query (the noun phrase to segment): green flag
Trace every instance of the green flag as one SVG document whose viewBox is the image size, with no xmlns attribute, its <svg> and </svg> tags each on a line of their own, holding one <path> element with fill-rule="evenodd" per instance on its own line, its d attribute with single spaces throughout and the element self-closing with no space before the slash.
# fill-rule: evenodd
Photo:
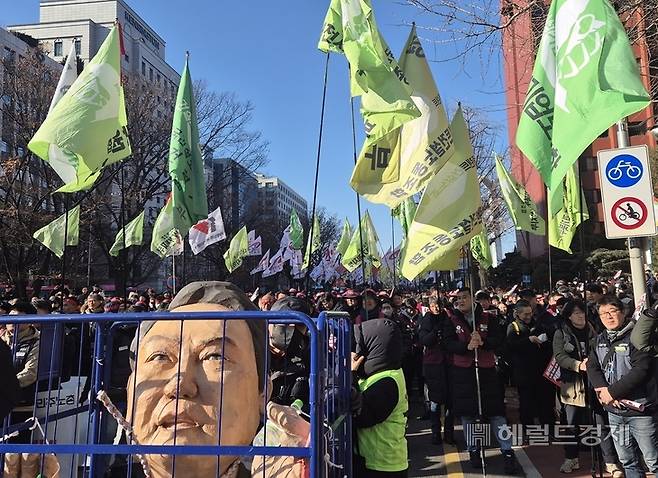
<svg viewBox="0 0 658 478">
<path fill-rule="evenodd" d="M 496 156 L 496 170 L 501 187 L 501 190 L 509 211 L 511 217 L 517 230 L 523 230 L 538 235 L 544 235 L 546 231 L 545 221 L 542 216 L 538 213 L 536 204 L 533 202 L 528 193 L 523 187 L 510 177 L 502 162 L 498 156 Z"/>
<path fill-rule="evenodd" d="M 491 250 L 487 232 L 485 227 L 483 225 L 482 231 L 470 240 L 470 247 L 473 258 L 479 262 L 480 266 L 484 269 L 489 269 L 492 265 L 492 261 Z"/>
<path fill-rule="evenodd" d="M 422 196 L 401 253 L 401 275 L 410 280 L 430 270 L 437 270 L 444 263 L 453 261 L 456 254 L 468 241 L 482 230 L 482 205 L 476 164 L 467 126 L 460 107 L 456 112 L 451 124 L 451 128 L 455 141 L 456 152 L 430 182 Z"/>
<path fill-rule="evenodd" d="M 367 210 L 364 216 L 363 216 L 359 227 L 355 228 L 349 245 L 341 260 L 341 264 L 351 273 L 362 264 L 363 258 L 366 260 L 366 265 L 379 268 L 381 265 L 381 258 L 377 246 L 379 240 L 373 224 Z M 363 246 L 363 255 L 360 253 Z M 363 235 L 363 240 L 361 240 L 361 232 Z"/>
<path fill-rule="evenodd" d="M 303 246 L 303 233 L 304 235 L 303 227 L 295 209 L 292 207 L 289 226 L 290 231 L 289 236 L 293 249 L 297 250 L 301 250 Z"/>
<path fill-rule="evenodd" d="M 342 29 L 342 44 L 340 44 L 340 32 L 333 38 L 331 47 L 320 42 L 319 49 L 339 51 L 341 46 L 350 66 L 352 96 L 361 96 L 361 111 L 364 121 L 368 142 L 373 142 L 407 122 L 421 115 L 411 98 L 411 90 L 407 79 L 379 32 L 369 0 L 342 0 L 332 2 L 327 17 L 330 22 L 323 27 L 323 39 L 326 34 L 339 19 Z"/>
<path fill-rule="evenodd" d="M 100 174 L 102 168 L 128 157 L 132 153 L 128 135 L 124 96 L 121 81 L 119 35 L 118 28 L 115 24 L 96 54 L 70 88 L 50 112 L 28 145 L 30 150 L 45 161 L 50 163 L 65 184 L 58 192 L 74 192 L 89 188 Z"/>
<path fill-rule="evenodd" d="M 130 246 L 143 244 L 143 231 L 144 227 L 145 211 L 142 211 L 139 215 L 118 231 L 114 243 L 110 249 L 109 254 L 115 257 L 119 255 L 119 251 L 124 248 L 124 242 L 126 248 Z"/>
<path fill-rule="evenodd" d="M 337 244 L 336 249 L 337 253 L 343 256 L 349 245 L 351 240 L 352 233 L 351 226 L 348 219 L 345 218 L 341 235 Z"/>
<path fill-rule="evenodd" d="M 403 235 L 403 239 L 406 239 L 408 232 L 414 217 L 417 209 L 417 205 L 412 197 L 406 199 L 392 210 L 391 213 L 400 223 L 402 229 Z"/>
<path fill-rule="evenodd" d="M 572 253 L 570 246 L 578 226 L 581 222 L 581 214 L 583 221 L 589 219 L 589 215 L 584 195 L 580 188 L 578 176 L 578 164 L 576 163 L 570 168 L 564 181 L 555 191 L 549 191 L 549 195 L 548 202 L 550 214 L 549 223 L 549 244 L 554 247 L 561 249 L 569 253 Z"/>
<path fill-rule="evenodd" d="M 362 149 L 350 181 L 353 188 L 371 202 L 387 204 L 391 209 L 405 199 L 421 191 L 436 173 L 455 152 L 454 142 L 449 126 L 449 121 L 421 43 L 413 26 L 400 58 L 399 64 L 407 79 L 412 92 L 411 97 L 421 112 L 421 116 L 410 121 L 374 142 L 368 140 Z"/>
<path fill-rule="evenodd" d="M 647 107 L 650 99 L 640 78 L 635 55 L 631 49 L 625 30 L 616 12 L 607 0 L 552 0 L 550 7 L 518 129 L 516 139 L 517 145 L 535 166 L 549 189 L 554 190 L 559 187 L 567 172 L 585 149 L 600 135 L 617 121 Z"/>
<path fill-rule="evenodd" d="M 173 211 L 173 207 L 170 193 L 167 199 L 155 222 L 153 229 L 150 250 L 161 258 L 182 253 L 183 246 L 180 234 L 174 226 Z"/>
<path fill-rule="evenodd" d="M 233 238 L 230 243 L 229 248 L 223 255 L 227 269 L 231 273 L 243 264 L 243 258 L 249 255 L 248 240 L 248 231 L 244 225 Z"/>
<path fill-rule="evenodd" d="M 68 224 L 67 222 L 66 213 L 62 215 L 33 234 L 33 238 L 39 241 L 49 249 L 59 258 L 63 257 L 65 245 L 64 243 L 65 229 L 66 231 L 66 246 L 74 246 L 78 245 L 79 237 L 79 227 L 80 207 L 79 205 L 68 212 Z"/>
<path fill-rule="evenodd" d="M 318 47 L 321 51 L 326 52 L 332 51 L 338 53 L 343 53 L 343 37 L 342 14 L 341 0 L 331 0 L 331 3 L 324 20 L 323 28 Z"/>
<path fill-rule="evenodd" d="M 172 181 L 172 196 L 174 227 L 186 235 L 192 225 L 208 217 L 208 210 L 203 162 L 199 141 L 199 136 L 195 102 L 192 82 L 187 58 L 186 60 L 178 90 L 173 122 L 169 154 L 169 170 Z"/>
<path fill-rule="evenodd" d="M 301 270 L 307 269 L 310 263 L 311 255 L 313 254 L 321 248 L 321 235 L 319 219 L 315 215 L 313 223 L 313 230 L 312 239 L 310 233 L 308 239 L 305 254 Z"/>
</svg>

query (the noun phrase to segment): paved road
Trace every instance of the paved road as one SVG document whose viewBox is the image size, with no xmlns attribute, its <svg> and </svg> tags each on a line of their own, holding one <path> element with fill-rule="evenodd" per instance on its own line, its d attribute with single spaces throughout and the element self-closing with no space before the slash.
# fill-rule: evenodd
<svg viewBox="0 0 658 478">
<path fill-rule="evenodd" d="M 457 441 L 456 447 L 448 445 L 434 445 L 430 443 L 431 434 L 429 421 L 418 418 L 422 411 L 422 404 L 419 398 L 411 397 L 409 423 L 407 436 L 410 462 L 409 478 L 452 477 L 482 477 L 482 471 L 471 468 L 460 426 L 456 427 L 455 433 Z M 583 478 L 592 476 L 590 466 L 591 462 L 589 450 L 583 450 L 580 455 L 581 470 L 567 475 L 558 472 L 564 458 L 563 447 L 559 445 L 551 446 L 527 446 L 514 448 L 517 458 L 522 469 L 514 476 L 532 478 Z M 486 450 L 487 477 L 494 478 L 508 476 L 503 473 L 503 462 L 499 449 L 491 448 Z M 508 392 L 507 403 L 513 421 L 516 407 L 516 397 Z M 611 476 L 604 473 L 604 477 Z"/>
</svg>

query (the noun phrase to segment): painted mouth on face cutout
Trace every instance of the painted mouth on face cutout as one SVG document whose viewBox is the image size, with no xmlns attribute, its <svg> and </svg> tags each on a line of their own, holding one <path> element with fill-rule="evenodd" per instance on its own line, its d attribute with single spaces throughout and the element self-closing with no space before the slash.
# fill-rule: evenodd
<svg viewBox="0 0 658 478">
<path fill-rule="evenodd" d="M 201 426 L 198 422 L 185 413 L 179 413 L 177 417 L 174 413 L 169 413 L 160 418 L 158 422 L 158 426 L 173 432 L 174 430 L 177 431 L 190 430 L 188 429 L 200 428 Z"/>
</svg>

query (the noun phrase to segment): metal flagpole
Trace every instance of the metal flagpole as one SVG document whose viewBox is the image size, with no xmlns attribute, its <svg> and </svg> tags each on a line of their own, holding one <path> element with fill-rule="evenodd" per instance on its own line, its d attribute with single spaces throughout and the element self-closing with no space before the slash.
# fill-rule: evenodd
<svg viewBox="0 0 658 478">
<path fill-rule="evenodd" d="M 121 212 L 120 217 L 121 221 L 122 241 L 123 241 L 121 253 L 122 269 L 123 295 L 123 300 L 126 311 L 128 307 L 127 302 L 127 283 L 128 279 L 127 266 L 126 233 L 125 228 L 125 198 L 124 167 L 125 163 L 123 160 L 120 165 L 121 199 Z"/>
<path fill-rule="evenodd" d="M 392 246 L 392 250 L 394 254 L 395 248 L 395 243 L 394 222 L 394 218 L 392 212 L 391 213 L 391 224 Z M 393 267 L 393 289 L 392 293 L 395 289 L 397 284 L 396 283 L 396 259 L 397 259 L 393 253 L 394 256 L 392 261 Z"/>
<path fill-rule="evenodd" d="M 319 131 L 317 151 L 316 159 L 315 176 L 313 195 L 311 219 L 311 224 L 309 234 L 308 247 L 311 252 L 313 248 L 313 239 L 315 220 L 317 193 L 319 177 L 319 173 L 323 132 L 324 119 L 327 88 L 328 70 L 330 55 L 328 51 L 326 56 L 322 99 L 321 108 L 321 113 Z M 305 276 L 305 288 L 308 294 L 310 290 L 310 275 L 313 265 L 313 254 L 309 252 L 309 259 Z"/>
<path fill-rule="evenodd" d="M 176 273 L 175 258 L 175 254 L 172 254 L 172 295 L 173 297 L 176 293 Z"/>
<path fill-rule="evenodd" d="M 552 253 L 551 249 L 549 233 L 551 216 L 550 213 L 549 200 L 549 196 L 550 192 L 544 184 L 544 188 L 546 200 L 546 221 L 545 223 L 548 258 L 549 287 L 549 291 L 550 293 L 553 289 L 552 264 Z"/>
<path fill-rule="evenodd" d="M 646 292 L 646 288 L 644 274 L 644 262 L 641 238 L 628 238 L 628 244 L 629 256 L 632 278 L 634 300 L 635 304 L 639 304 L 643 296 Z M 622 148 L 630 146 L 627 121 L 625 117 L 617 123 L 617 131 L 618 147 Z"/>
<path fill-rule="evenodd" d="M 91 258 L 92 236 L 92 225 L 90 220 L 89 229 L 88 251 L 87 270 L 87 289 L 89 290 L 90 286 L 91 266 Z"/>
<path fill-rule="evenodd" d="M 65 283 L 66 270 L 67 254 L 68 230 L 69 222 L 69 198 L 68 193 L 65 197 L 65 219 L 64 232 L 63 253 L 62 257 L 61 280 L 61 285 L 62 299 L 60 305 L 60 312 L 64 313 L 63 312 L 64 295 Z"/>
<path fill-rule="evenodd" d="M 361 210 L 360 197 L 357 191 L 355 192 L 357 205 L 358 225 L 360 246 L 360 250 L 362 274 L 362 280 L 363 284 L 366 284 L 366 259 L 364 251 L 363 232 L 361 222 Z M 352 127 L 353 153 L 355 167 L 357 163 L 356 134 L 354 108 L 354 102 L 353 97 L 350 97 L 350 104 Z M 366 311 L 366 320 L 368 319 L 367 315 L 367 311 L 364 307 Z"/>
</svg>

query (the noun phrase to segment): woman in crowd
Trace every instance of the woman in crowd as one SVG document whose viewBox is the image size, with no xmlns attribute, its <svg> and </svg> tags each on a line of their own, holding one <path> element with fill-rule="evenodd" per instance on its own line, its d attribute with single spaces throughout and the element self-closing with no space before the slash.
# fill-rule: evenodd
<svg viewBox="0 0 658 478">
<path fill-rule="evenodd" d="M 560 382 L 560 399 L 564 407 L 564 413 L 566 424 L 570 426 L 571 441 L 577 443 L 580 433 L 579 429 L 591 422 L 590 418 L 591 411 L 588 406 L 593 402 L 590 398 L 591 392 L 588 386 L 586 370 L 589 352 L 589 345 L 596 335 L 594 328 L 587 320 L 585 303 L 579 300 L 570 300 L 562 310 L 562 315 L 565 319 L 555 333 L 553 340 L 553 350 L 555 358 L 561 369 Z M 614 478 L 622 477 L 623 473 L 616 463 L 617 458 L 612 440 L 608 438 L 603 440 L 602 446 L 603 456 L 608 473 Z M 570 473 L 580 468 L 579 459 L 579 448 L 577 444 L 566 444 L 565 449 L 565 460 L 559 471 L 563 473 Z"/>
</svg>

